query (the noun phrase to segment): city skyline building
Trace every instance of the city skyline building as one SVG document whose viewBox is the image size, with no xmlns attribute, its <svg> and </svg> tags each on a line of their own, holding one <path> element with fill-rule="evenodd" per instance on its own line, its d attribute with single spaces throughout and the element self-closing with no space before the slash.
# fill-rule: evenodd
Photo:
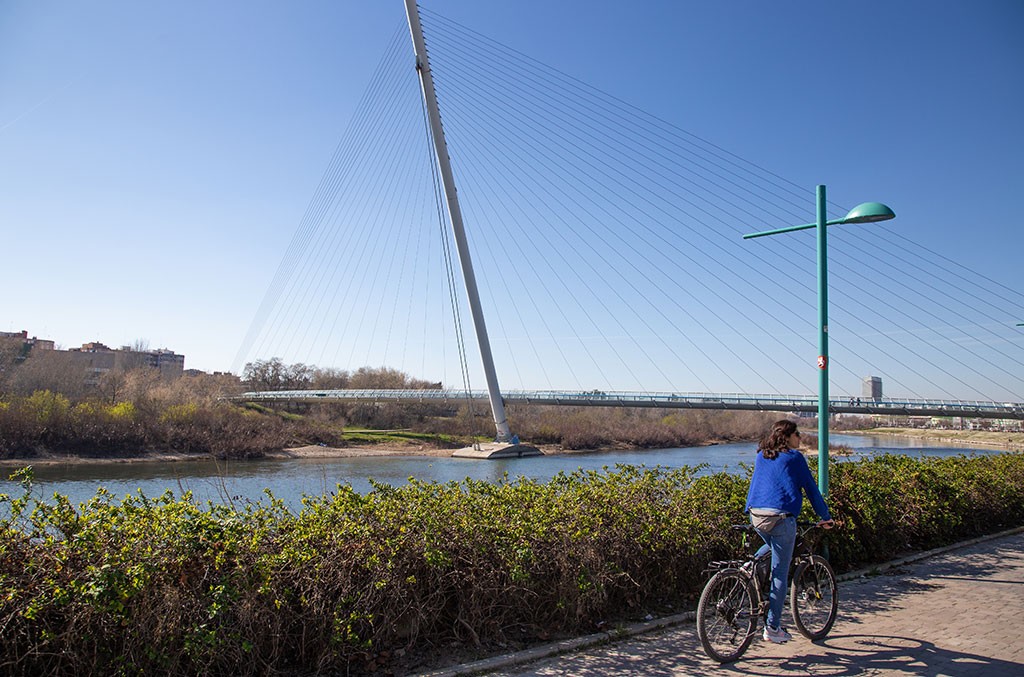
<svg viewBox="0 0 1024 677">
<path fill-rule="evenodd" d="M 862 398 L 867 399 L 879 400 L 883 398 L 882 378 L 877 376 L 865 376 L 862 382 Z"/>
</svg>

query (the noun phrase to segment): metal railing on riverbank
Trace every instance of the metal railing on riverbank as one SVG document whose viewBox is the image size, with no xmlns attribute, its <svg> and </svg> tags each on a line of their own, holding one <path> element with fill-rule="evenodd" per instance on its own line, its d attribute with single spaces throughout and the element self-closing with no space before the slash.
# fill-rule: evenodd
<svg viewBox="0 0 1024 677">
<path fill-rule="evenodd" d="M 681 409 L 742 410 L 817 413 L 817 397 L 809 395 L 685 393 L 610 391 L 584 391 L 525 390 L 503 392 L 505 404 L 627 407 Z M 902 416 L 926 416 L 1024 420 L 1024 403 L 980 401 L 886 398 L 872 399 L 847 397 L 830 399 L 829 412 Z M 275 401 L 308 402 L 318 401 L 415 403 L 424 404 L 458 404 L 470 398 L 476 401 L 487 401 L 487 391 L 425 390 L 364 389 L 360 390 L 304 390 L 248 392 L 231 398 L 240 401 Z"/>
</svg>

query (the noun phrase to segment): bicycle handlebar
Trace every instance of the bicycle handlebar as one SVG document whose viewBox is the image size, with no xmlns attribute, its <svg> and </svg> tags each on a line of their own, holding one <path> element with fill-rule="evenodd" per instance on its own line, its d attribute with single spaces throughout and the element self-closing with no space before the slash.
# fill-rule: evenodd
<svg viewBox="0 0 1024 677">
<path fill-rule="evenodd" d="M 819 522 L 812 521 L 798 520 L 796 524 L 799 527 L 805 527 L 809 529 L 811 528 L 820 527 L 827 520 L 817 521 Z M 746 524 L 732 524 L 731 529 L 739 531 L 755 531 L 754 527 L 750 523 Z"/>
</svg>

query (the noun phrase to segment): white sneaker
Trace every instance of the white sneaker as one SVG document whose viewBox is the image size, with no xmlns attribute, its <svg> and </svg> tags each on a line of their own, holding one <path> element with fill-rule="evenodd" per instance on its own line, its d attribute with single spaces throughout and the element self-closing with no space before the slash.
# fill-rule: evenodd
<svg viewBox="0 0 1024 677">
<path fill-rule="evenodd" d="M 775 643 L 783 643 L 792 640 L 792 636 L 783 628 L 781 626 L 776 629 L 765 625 L 763 635 L 763 640 Z"/>
</svg>

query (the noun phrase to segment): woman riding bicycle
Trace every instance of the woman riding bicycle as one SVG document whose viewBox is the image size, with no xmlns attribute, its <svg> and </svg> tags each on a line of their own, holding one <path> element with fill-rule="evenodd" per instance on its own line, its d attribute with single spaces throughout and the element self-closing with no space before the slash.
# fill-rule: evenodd
<svg viewBox="0 0 1024 677">
<path fill-rule="evenodd" d="M 822 521 L 821 526 L 831 528 L 833 524 L 828 508 L 815 483 L 804 457 L 796 450 L 800 444 L 800 434 L 795 423 L 787 419 L 775 422 L 770 431 L 760 441 L 746 505 L 752 524 L 765 543 L 759 554 L 771 550 L 771 582 L 768 614 L 763 636 L 766 641 L 781 643 L 793 639 L 780 623 L 796 535 L 796 519 L 801 510 L 804 492 Z"/>
</svg>

